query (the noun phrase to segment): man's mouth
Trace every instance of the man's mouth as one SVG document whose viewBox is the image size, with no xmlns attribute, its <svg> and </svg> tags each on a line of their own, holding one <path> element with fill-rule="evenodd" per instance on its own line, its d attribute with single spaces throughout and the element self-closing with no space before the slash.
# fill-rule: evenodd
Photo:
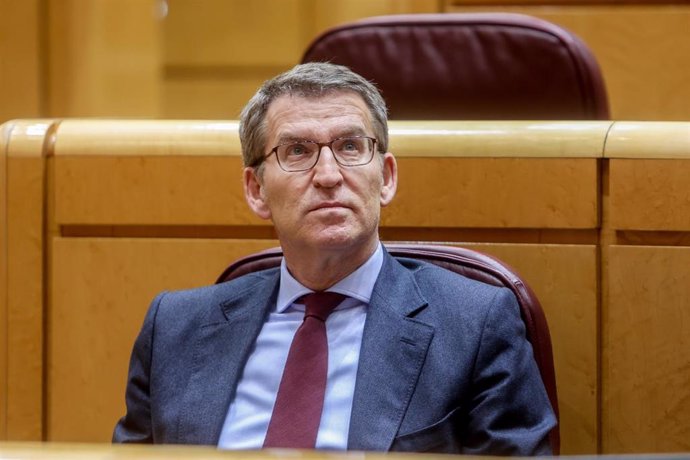
<svg viewBox="0 0 690 460">
<path fill-rule="evenodd" d="M 310 211 L 328 210 L 329 209 L 347 208 L 349 207 L 340 202 L 322 202 L 310 209 Z"/>
</svg>

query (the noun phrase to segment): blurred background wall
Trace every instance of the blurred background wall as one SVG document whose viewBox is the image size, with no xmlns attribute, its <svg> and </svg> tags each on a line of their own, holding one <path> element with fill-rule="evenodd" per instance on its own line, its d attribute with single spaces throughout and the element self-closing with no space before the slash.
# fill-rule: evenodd
<svg viewBox="0 0 690 460">
<path fill-rule="evenodd" d="M 579 35 L 593 50 L 603 70 L 609 94 L 613 120 L 690 120 L 690 1 L 684 0 L 251 0 L 0 0 L 3 22 L 0 33 L 0 122 L 15 118 L 34 117 L 106 117 L 236 119 L 243 104 L 263 80 L 296 64 L 312 38 L 331 26 L 368 16 L 403 13 L 505 11 L 525 13 L 560 24 Z"/>
</svg>

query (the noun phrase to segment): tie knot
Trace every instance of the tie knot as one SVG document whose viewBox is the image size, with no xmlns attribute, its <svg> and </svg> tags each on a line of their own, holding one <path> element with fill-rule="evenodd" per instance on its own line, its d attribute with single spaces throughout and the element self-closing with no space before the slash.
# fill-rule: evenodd
<svg viewBox="0 0 690 460">
<path fill-rule="evenodd" d="M 347 297 L 342 294 L 331 292 L 325 292 L 321 291 L 305 295 L 303 298 L 305 305 L 305 318 L 312 316 L 317 318 L 325 322 L 330 313 Z"/>
</svg>

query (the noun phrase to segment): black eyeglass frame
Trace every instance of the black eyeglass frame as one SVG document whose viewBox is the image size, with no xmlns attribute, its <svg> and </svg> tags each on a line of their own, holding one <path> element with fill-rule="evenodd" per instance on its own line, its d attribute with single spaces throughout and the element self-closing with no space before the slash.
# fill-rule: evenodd
<svg viewBox="0 0 690 460">
<path fill-rule="evenodd" d="M 257 166 L 266 161 L 272 154 L 276 154 L 276 159 L 279 166 L 284 172 L 302 172 L 311 170 L 315 167 L 319 160 L 323 147 L 328 147 L 331 151 L 338 165 L 345 167 L 354 167 L 363 166 L 369 164 L 372 160 L 376 152 L 376 147 L 378 143 L 376 138 L 368 136 L 345 136 L 336 138 L 328 142 L 322 143 L 310 140 L 294 141 L 287 142 L 277 145 L 266 154 Z M 277 152 L 280 147 L 293 144 L 299 144 L 300 142 L 305 143 L 310 143 L 319 147 L 315 157 L 314 163 L 310 167 L 302 169 L 286 169 L 281 162 Z M 372 142 L 370 158 L 366 162 L 355 164 L 346 164 L 342 163 L 338 156 L 332 148 L 333 143 L 339 141 L 347 139 L 366 139 Z"/>
</svg>

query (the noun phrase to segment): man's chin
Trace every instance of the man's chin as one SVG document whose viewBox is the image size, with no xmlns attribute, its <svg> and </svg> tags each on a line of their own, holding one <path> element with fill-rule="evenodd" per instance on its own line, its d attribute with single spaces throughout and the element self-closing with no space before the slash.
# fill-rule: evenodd
<svg viewBox="0 0 690 460">
<path fill-rule="evenodd" d="M 346 225 L 342 225 L 343 224 L 329 225 L 325 226 L 314 232 L 309 239 L 310 244 L 317 248 L 326 250 L 333 249 L 340 249 L 349 247 L 361 241 L 361 235 L 359 235 Z"/>
</svg>

